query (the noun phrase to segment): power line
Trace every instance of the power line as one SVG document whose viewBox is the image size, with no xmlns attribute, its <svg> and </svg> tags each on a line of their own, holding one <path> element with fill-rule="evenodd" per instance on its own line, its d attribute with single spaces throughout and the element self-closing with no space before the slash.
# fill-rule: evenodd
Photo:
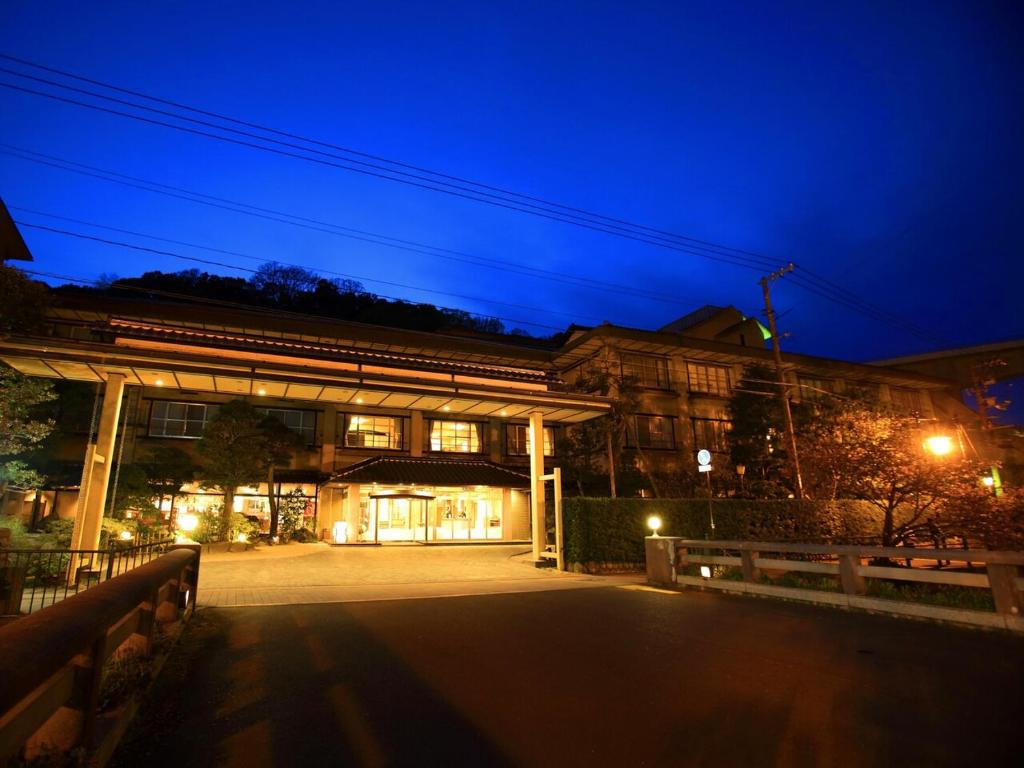
<svg viewBox="0 0 1024 768">
<path fill-rule="evenodd" d="M 222 262 L 185 255 L 139 245 L 110 240 L 86 234 L 18 221 L 17 225 L 97 242 L 107 245 L 176 258 L 197 263 L 225 268 L 255 274 L 258 270 Z M 488 314 L 471 312 L 455 308 L 438 306 L 439 309 L 490 319 L 495 319 L 519 325 L 526 325 L 554 330 L 558 332 L 565 331 L 562 327 L 546 325 L 535 321 L 503 317 Z M 404 303 L 411 303 L 407 299 L 379 294 L 374 294 L 382 298 Z M 413 288 L 413 286 L 390 283 L 392 285 Z"/>
<path fill-rule="evenodd" d="M 582 288 L 629 295 L 676 305 L 685 305 L 680 296 L 672 297 L 619 284 L 532 267 L 502 260 L 470 254 L 357 229 L 194 191 L 119 173 L 0 142 L 0 146 L 16 150 L 12 152 L 0 150 L 0 154 L 145 191 L 271 221 L 409 252 L 571 285 Z"/>
<path fill-rule="evenodd" d="M 477 188 L 497 193 L 501 196 L 536 202 L 547 208 L 559 209 L 570 215 L 589 218 L 683 241 L 694 245 L 723 250 L 748 256 L 757 261 L 767 261 L 768 257 L 755 253 L 613 217 L 539 197 L 441 172 L 319 140 L 154 96 L 1 53 L 0 57 L 23 65 L 124 94 L 227 122 L 252 128 L 267 133 L 342 152 L 433 177 L 430 181 L 442 184 L 436 179 L 444 179 L 459 183 L 456 188 L 465 189 L 465 185 Z M 0 68 L 8 74 L 151 112 L 267 141 L 275 141 L 265 137 L 154 108 L 9 69 Z M 392 169 L 364 162 L 366 166 L 392 173 L 400 173 Z M 289 143 L 276 143 L 308 151 L 317 151 Z M 422 175 L 404 174 L 426 181 Z M 339 157 L 330 153 L 318 153 L 331 157 Z M 350 162 L 357 162 L 351 158 L 343 158 Z"/>
<path fill-rule="evenodd" d="M 268 142 L 365 166 L 357 168 L 206 132 L 7 83 L 2 86 L 75 105 L 261 150 L 449 194 L 565 222 L 630 239 L 750 269 L 763 269 L 772 263 L 769 258 L 756 253 L 676 234 L 535 197 L 364 153 L 155 97 L 6 55 L 0 55 L 8 60 L 127 94 L 267 132 L 334 149 L 420 172 L 413 174 L 281 141 L 117 98 L 4 68 L 0 69 L 12 75 L 143 110 Z M 934 340 L 934 335 L 862 299 L 846 289 L 808 270 L 793 282 L 810 292 L 917 336 Z M 454 184 L 425 177 L 421 173 L 461 182 Z M 496 196 L 464 185 L 500 192 Z M 532 200 L 542 203 L 543 207 L 521 201 Z M 509 201 L 508 196 L 522 199 Z"/>
<path fill-rule="evenodd" d="M 37 215 L 87 226 L 167 243 L 195 248 L 221 254 L 236 256 L 261 263 L 274 262 L 287 266 L 297 267 L 304 270 L 358 281 L 398 287 L 429 293 L 536 312 L 563 316 L 573 319 L 579 318 L 576 314 L 526 305 L 504 302 L 488 298 L 442 291 L 352 274 L 280 260 L 260 257 L 234 251 L 230 251 L 194 243 L 166 238 L 136 231 L 96 223 L 79 219 L 11 205 L 7 208 Z M 19 225 L 43 229 L 64 234 L 71 234 L 60 230 L 52 229 L 18 221 Z M 214 262 L 209 263 L 220 266 L 235 267 Z"/>
</svg>

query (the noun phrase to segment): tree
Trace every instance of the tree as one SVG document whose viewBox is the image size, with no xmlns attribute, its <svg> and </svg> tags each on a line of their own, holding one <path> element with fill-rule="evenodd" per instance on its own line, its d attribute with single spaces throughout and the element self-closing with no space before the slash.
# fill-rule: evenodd
<svg viewBox="0 0 1024 768">
<path fill-rule="evenodd" d="M 807 473 L 806 489 L 812 498 L 852 498 L 865 500 L 882 512 L 882 546 L 895 546 L 909 542 L 923 530 L 938 531 L 940 518 L 952 500 L 979 486 L 982 468 L 974 462 L 952 457 L 939 458 L 926 454 L 917 420 L 899 413 L 884 403 L 851 397 L 836 397 L 807 405 L 799 414 L 797 436 Z"/>
<path fill-rule="evenodd" d="M 0 498 L 10 483 L 25 487 L 40 484 L 43 479 L 23 462 L 13 458 L 25 452 L 41 441 L 54 429 L 53 419 L 39 419 L 35 412 L 38 406 L 53 400 L 55 396 L 51 382 L 27 377 L 5 366 L 0 368 Z"/>
<path fill-rule="evenodd" d="M 262 480 L 266 470 L 266 448 L 262 423 L 265 417 L 251 405 L 243 400 L 233 400 L 219 407 L 214 416 L 208 421 L 201 438 L 197 444 L 197 450 L 202 460 L 198 476 L 203 485 L 219 489 L 224 495 L 224 503 L 222 511 L 222 527 L 225 532 L 230 529 L 235 494 L 239 486 L 257 484 Z"/>
<path fill-rule="evenodd" d="M 157 446 L 136 462 L 143 468 L 149 488 L 158 508 L 162 507 L 163 498 L 170 498 L 170 518 L 168 522 L 172 529 L 175 525 L 175 502 L 182 486 L 193 481 L 197 474 L 198 468 L 189 453 L 179 448 L 171 446 Z"/>
<path fill-rule="evenodd" d="M 42 324 L 49 301 L 49 292 L 44 284 L 31 280 L 19 269 L 0 263 L 0 335 L 30 331 L 36 329 Z"/>
<path fill-rule="evenodd" d="M 265 451 L 264 460 L 266 471 L 268 504 L 270 512 L 270 539 L 278 535 L 278 529 L 280 502 L 276 488 L 275 468 L 289 463 L 294 453 L 302 447 L 303 443 L 301 436 L 287 427 L 276 417 L 268 415 L 259 423 Z"/>
<path fill-rule="evenodd" d="M 312 292 L 320 281 L 320 277 L 315 273 L 302 267 L 281 264 L 273 261 L 262 264 L 256 271 L 250 280 L 259 292 L 276 303 L 287 305 L 293 304 L 301 294 Z"/>
<path fill-rule="evenodd" d="M 745 367 L 741 378 L 733 390 L 728 406 L 732 427 L 729 433 L 730 460 L 734 467 L 741 464 L 746 467 L 746 489 L 756 496 L 767 497 L 786 496 L 792 489 L 787 475 L 788 453 L 786 448 L 784 418 L 778 397 L 774 370 L 756 364 Z"/>
<path fill-rule="evenodd" d="M 221 406 L 208 423 L 197 446 L 202 462 L 198 475 L 203 484 L 220 489 L 224 494 L 224 508 L 222 512 L 222 524 L 225 531 L 229 529 L 235 494 L 239 485 L 257 485 L 262 479 L 267 482 L 267 494 L 271 515 L 271 536 L 276 535 L 278 523 L 278 506 L 274 468 L 288 463 L 294 453 L 302 444 L 301 437 L 287 427 L 277 418 L 265 415 L 244 400 L 233 400 Z"/>
</svg>

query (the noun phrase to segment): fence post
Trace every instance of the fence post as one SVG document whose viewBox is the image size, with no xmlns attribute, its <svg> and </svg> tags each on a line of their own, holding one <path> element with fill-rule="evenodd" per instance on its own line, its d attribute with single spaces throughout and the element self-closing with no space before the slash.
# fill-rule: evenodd
<svg viewBox="0 0 1024 768">
<path fill-rule="evenodd" d="M 747 582 L 755 582 L 759 580 L 761 575 L 760 570 L 755 565 L 755 560 L 759 555 L 759 553 L 745 550 L 741 550 L 741 565 L 743 580 Z"/>
<path fill-rule="evenodd" d="M 108 559 L 106 573 L 106 579 L 108 580 L 113 577 L 115 546 L 112 538 L 108 543 L 108 550 L 107 555 Z"/>
<path fill-rule="evenodd" d="M 991 589 L 997 613 L 1015 615 L 1019 615 L 1023 606 L 1022 605 L 1021 593 L 1017 590 L 1016 583 L 1019 567 L 1015 565 L 988 563 L 986 567 L 989 584 Z"/>
<path fill-rule="evenodd" d="M 858 570 L 860 562 L 860 555 L 848 554 L 839 554 L 839 568 L 841 584 L 845 593 L 849 595 L 861 595 L 866 594 L 867 589 L 865 579 L 860 574 Z"/>
<path fill-rule="evenodd" d="M 647 578 L 649 583 L 669 585 L 675 584 L 677 580 L 675 566 L 675 542 L 672 538 L 652 536 L 645 539 L 645 547 Z"/>
</svg>

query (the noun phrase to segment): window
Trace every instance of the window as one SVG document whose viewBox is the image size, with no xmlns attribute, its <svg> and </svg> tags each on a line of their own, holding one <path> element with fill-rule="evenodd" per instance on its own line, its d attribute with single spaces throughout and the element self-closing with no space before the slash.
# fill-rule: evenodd
<svg viewBox="0 0 1024 768">
<path fill-rule="evenodd" d="M 673 421 L 671 417 L 641 415 L 633 416 L 633 424 L 627 429 L 626 442 L 627 447 L 634 447 L 658 449 L 671 449 L 675 447 Z"/>
<path fill-rule="evenodd" d="M 668 367 L 668 362 L 666 358 L 635 354 L 621 353 L 622 377 L 629 377 L 634 379 L 644 387 L 666 388 L 670 386 Z"/>
<path fill-rule="evenodd" d="M 482 451 L 483 444 L 482 437 L 482 427 L 480 423 L 458 421 L 432 420 L 429 436 L 430 451 L 470 453 L 478 453 Z"/>
<path fill-rule="evenodd" d="M 806 401 L 819 400 L 825 398 L 834 391 L 832 380 L 802 376 L 798 378 L 801 399 Z"/>
<path fill-rule="evenodd" d="M 149 436 L 192 439 L 200 438 L 207 422 L 216 412 L 218 406 L 199 403 L 164 401 L 153 401 L 150 415 Z"/>
<path fill-rule="evenodd" d="M 729 367 L 687 362 L 687 371 L 690 391 L 721 396 L 729 396 L 731 391 Z"/>
<path fill-rule="evenodd" d="M 713 453 L 728 453 L 728 433 L 732 426 L 730 421 L 722 419 L 692 418 L 694 441 L 695 450 L 707 449 Z"/>
<path fill-rule="evenodd" d="M 344 417 L 343 446 L 350 447 L 384 449 L 404 449 L 404 428 L 405 418 L 390 416 L 349 415 Z"/>
<path fill-rule="evenodd" d="M 890 387 L 890 396 L 893 404 L 899 408 L 916 413 L 921 411 L 923 406 L 922 392 L 918 390 L 896 387 Z"/>
<path fill-rule="evenodd" d="M 516 424 L 506 424 L 506 453 L 510 456 L 529 456 L 530 442 L 528 425 Z M 543 456 L 554 456 L 554 427 L 543 427 Z"/>
<path fill-rule="evenodd" d="M 316 412 L 296 409 L 258 408 L 259 413 L 270 416 L 278 420 L 291 430 L 302 436 L 307 445 L 315 445 L 316 431 Z"/>
</svg>

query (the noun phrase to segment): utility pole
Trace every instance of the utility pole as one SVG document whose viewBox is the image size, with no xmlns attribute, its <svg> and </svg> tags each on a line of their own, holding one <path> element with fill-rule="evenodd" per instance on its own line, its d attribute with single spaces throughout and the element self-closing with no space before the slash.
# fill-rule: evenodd
<svg viewBox="0 0 1024 768">
<path fill-rule="evenodd" d="M 792 262 L 788 265 L 762 278 L 759 282 L 762 288 L 766 314 L 771 335 L 773 352 L 779 389 L 779 397 L 782 403 L 791 454 L 796 487 L 796 495 L 798 499 L 804 499 L 804 492 L 790 401 L 787 394 L 782 362 L 780 342 L 770 296 L 770 283 L 793 271 L 796 267 Z"/>
</svg>

